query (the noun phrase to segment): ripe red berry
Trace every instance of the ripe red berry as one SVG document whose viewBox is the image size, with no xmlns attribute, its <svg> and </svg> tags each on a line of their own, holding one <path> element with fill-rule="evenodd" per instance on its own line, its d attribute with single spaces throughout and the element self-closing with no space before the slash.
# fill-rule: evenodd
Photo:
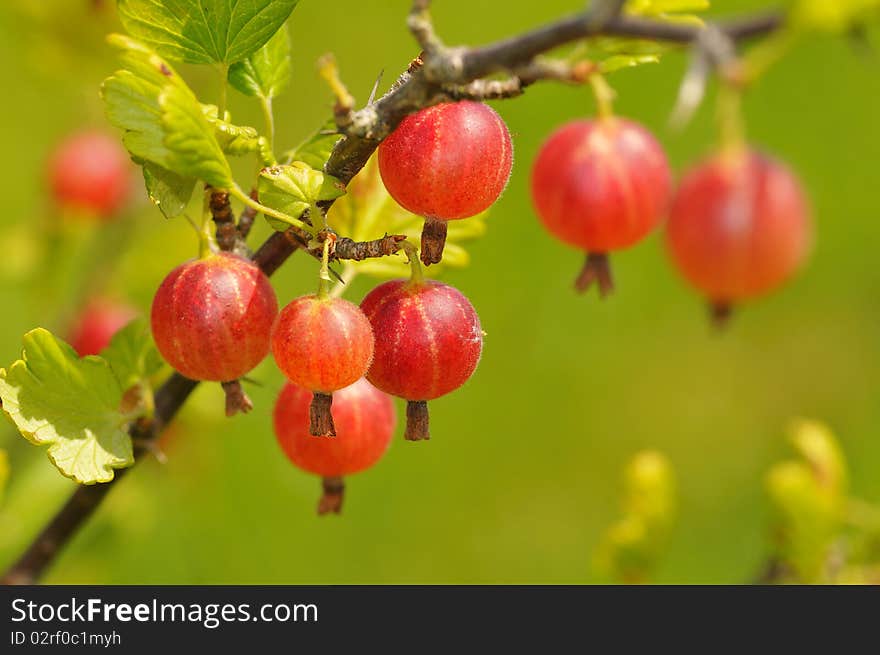
<svg viewBox="0 0 880 655">
<path fill-rule="evenodd" d="M 58 145 L 49 160 L 48 169 L 49 180 L 54 199 L 59 207 L 87 212 L 102 219 L 110 218 L 122 209 L 129 197 L 131 189 L 131 163 L 127 153 L 117 140 L 101 132 L 89 131 L 72 135 Z"/>
<path fill-rule="evenodd" d="M 712 303 L 719 318 L 723 318 L 733 303 L 769 292 L 787 280 L 806 261 L 811 241 L 811 226 L 808 203 L 798 180 L 785 166 L 766 156 L 753 152 L 715 157 L 699 165 L 684 177 L 673 202 L 666 238 L 669 252 L 676 266 L 688 281 L 707 296 Z"/>
<path fill-rule="evenodd" d="M 279 444 L 292 463 L 305 471 L 324 477 L 324 494 L 319 505 L 319 515 L 332 511 L 339 513 L 342 504 L 343 482 L 341 478 L 372 467 L 387 450 L 396 426 L 395 410 L 390 397 L 375 388 L 363 378 L 336 392 L 332 412 L 338 435 L 333 439 L 316 438 L 309 433 L 307 427 L 312 395 L 310 391 L 291 383 L 286 384 L 279 396 L 274 411 L 274 427 Z"/>
<path fill-rule="evenodd" d="M 469 101 L 439 104 L 422 110 L 405 118 L 396 129 L 379 147 L 378 159 L 382 179 L 389 193 L 403 208 L 426 218 L 422 241 L 422 260 L 427 264 L 440 262 L 447 229 L 445 221 L 470 217 L 488 209 L 498 198 L 505 188 L 511 172 L 513 151 L 510 135 L 504 122 L 496 112 L 485 104 Z"/>
<path fill-rule="evenodd" d="M 115 303 L 104 299 L 95 299 L 90 301 L 84 310 L 76 320 L 70 332 L 70 343 L 81 357 L 99 354 L 108 345 L 115 334 L 137 316 L 137 311 L 127 305 Z"/>
<path fill-rule="evenodd" d="M 575 285 L 583 293 L 595 280 L 603 296 L 611 291 L 612 285 L 606 253 L 631 246 L 649 234 L 664 217 L 668 207 L 671 183 L 671 176 L 667 160 L 661 146 L 645 128 L 634 122 L 618 118 L 604 118 L 597 120 L 579 120 L 568 123 L 552 134 L 542 147 L 534 163 L 531 182 L 533 202 L 537 213 L 547 230 L 563 242 L 587 252 L 587 263 Z"/>
<path fill-rule="evenodd" d="M 221 253 L 184 263 L 173 270 L 162 283 L 153 300 L 151 320 L 153 335 L 158 349 L 167 362 L 184 376 L 192 379 L 224 382 L 237 380 L 255 367 L 269 353 L 271 329 L 277 313 L 277 300 L 267 277 L 251 262 L 230 253 Z"/>
<path fill-rule="evenodd" d="M 395 280 L 376 287 L 363 300 L 361 307 L 371 323 L 376 341 L 375 355 L 367 377 L 379 390 L 408 400 L 405 438 L 411 440 L 429 439 L 427 401 L 443 396 L 464 384 L 476 369 L 482 351 L 483 335 L 479 319 L 471 303 L 457 289 L 433 280 L 418 282 Z"/>
<path fill-rule="evenodd" d="M 326 298 L 310 295 L 295 299 L 279 313 L 272 334 L 272 350 L 276 363 L 288 379 L 314 393 L 310 424 L 311 434 L 315 436 L 334 436 L 335 432 L 330 407 L 333 392 L 348 386 L 365 375 L 373 355 L 373 333 L 369 322 L 357 305 L 341 299 Z"/>
</svg>

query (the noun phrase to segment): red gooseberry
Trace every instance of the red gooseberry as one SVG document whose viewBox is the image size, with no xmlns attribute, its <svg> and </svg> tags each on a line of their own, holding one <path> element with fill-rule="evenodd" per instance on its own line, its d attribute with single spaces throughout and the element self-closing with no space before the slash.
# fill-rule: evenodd
<svg viewBox="0 0 880 655">
<path fill-rule="evenodd" d="M 352 384 L 366 373 L 373 355 L 374 340 L 370 323 L 358 306 L 343 299 L 308 295 L 295 299 L 279 313 L 272 332 L 272 351 L 277 365 L 290 381 L 313 392 L 314 396 L 310 416 L 310 433 L 315 436 L 335 436 L 335 431 L 330 406 L 332 402 L 332 392 Z"/>
<path fill-rule="evenodd" d="M 189 379 L 233 383 L 253 369 L 269 353 L 271 330 L 278 310 L 276 297 L 267 277 L 255 264 L 238 256 L 223 252 L 187 262 L 174 269 L 161 284 L 153 300 L 151 316 L 152 331 L 159 352 L 172 367 Z M 229 386 L 227 390 L 227 413 L 250 408 L 248 400 L 244 407 L 235 407 Z"/>
<path fill-rule="evenodd" d="M 426 219 L 422 237 L 421 258 L 426 265 L 440 262 L 447 232 L 446 221 L 470 217 L 485 211 L 498 199 L 509 179 L 513 158 L 513 148 L 509 132 L 502 118 L 486 104 L 470 101 L 434 105 L 407 116 L 377 150 L 381 177 L 389 193 L 402 207 Z"/>
<path fill-rule="evenodd" d="M 697 166 L 684 177 L 674 199 L 667 228 L 666 241 L 671 258 L 684 277 L 711 301 L 715 317 L 720 320 L 726 317 L 734 303 L 766 293 L 780 286 L 803 264 L 809 252 L 812 236 L 809 206 L 799 181 L 784 165 L 763 154 L 743 151 L 716 156 Z"/>
<path fill-rule="evenodd" d="M 91 300 L 75 321 L 69 335 L 70 343 L 80 356 L 97 355 L 108 346 L 113 336 L 137 316 L 138 312 L 130 306 L 113 302 L 109 300 L 99 298 Z"/>
<path fill-rule="evenodd" d="M 537 213 L 545 228 L 558 239 L 587 253 L 586 263 L 576 282 L 576 288 L 583 293 L 596 281 L 601 295 L 608 295 L 613 287 L 607 256 L 609 252 L 626 248 L 641 240 L 659 224 L 667 212 L 671 186 L 671 173 L 662 147 L 646 129 L 635 122 L 615 117 L 608 117 L 595 120 L 577 120 L 562 126 L 551 135 L 541 148 L 534 163 L 531 180 L 532 199 Z"/>
<path fill-rule="evenodd" d="M 49 182 L 55 202 L 59 207 L 86 212 L 98 218 L 107 219 L 113 217 L 122 209 L 129 198 L 131 190 L 131 163 L 128 155 L 117 139 L 98 131 L 86 131 L 71 135 L 58 145 L 50 157 L 48 165 Z"/>
<path fill-rule="evenodd" d="M 427 401 L 443 396 L 463 385 L 475 371 L 481 355 L 483 335 L 479 319 L 472 305 L 463 294 L 453 287 L 433 280 L 415 281 L 393 280 L 376 287 L 363 300 L 361 307 L 371 323 L 376 341 L 375 355 L 366 378 L 382 391 L 408 400 L 405 437 L 409 440 L 429 439 Z"/>
<path fill-rule="evenodd" d="M 318 439 L 311 435 L 307 427 L 312 395 L 309 390 L 291 383 L 286 384 L 279 395 L 274 411 L 274 428 L 278 442 L 290 461 L 300 469 L 322 476 L 324 493 L 319 503 L 318 514 L 341 511 L 344 488 L 343 477 L 362 471 L 373 466 L 387 450 L 396 426 L 396 417 L 392 399 L 362 378 L 351 385 L 336 391 L 332 411 L 338 435 L 333 439 Z"/>
</svg>

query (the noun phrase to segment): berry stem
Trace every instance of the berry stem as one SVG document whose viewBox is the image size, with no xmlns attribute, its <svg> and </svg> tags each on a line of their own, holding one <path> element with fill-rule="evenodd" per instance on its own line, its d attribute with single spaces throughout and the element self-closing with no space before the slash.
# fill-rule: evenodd
<svg viewBox="0 0 880 655">
<path fill-rule="evenodd" d="M 426 440 L 430 439 L 428 406 L 426 401 L 407 401 L 406 414 L 406 426 L 404 436 L 405 440 L 414 441 Z"/>
<path fill-rule="evenodd" d="M 321 265 L 319 275 L 319 284 L 317 296 L 319 300 L 326 300 L 330 298 L 330 293 L 331 279 L 329 269 L 329 253 L 332 236 L 326 235 L 323 243 Z"/>
<path fill-rule="evenodd" d="M 225 412 L 227 417 L 231 417 L 239 413 L 249 413 L 254 407 L 252 402 L 244 391 L 239 380 L 223 382 L 221 384 L 226 396 Z"/>
<path fill-rule="evenodd" d="M 312 401 L 310 405 L 310 434 L 317 437 L 336 437 L 336 431 L 331 412 L 332 400 L 332 394 L 327 394 L 320 392 L 314 392 Z"/>
<path fill-rule="evenodd" d="M 746 130 L 742 112 L 742 91 L 729 82 L 720 86 L 718 98 L 718 111 L 720 149 L 722 154 L 731 158 L 738 158 L 746 149 Z"/>
<path fill-rule="evenodd" d="M 411 269 L 410 285 L 421 285 L 424 281 L 424 273 L 420 263 L 418 249 L 409 241 L 407 240 L 402 242 L 402 247 L 407 256 Z"/>
<path fill-rule="evenodd" d="M 603 75 L 597 71 L 589 75 L 589 81 L 593 91 L 597 106 L 597 114 L 600 119 L 610 119 L 614 117 L 614 111 L 613 106 L 616 94 Z"/>
<path fill-rule="evenodd" d="M 583 267 L 575 282 L 575 288 L 578 293 L 585 293 L 596 282 L 598 286 L 599 292 L 601 298 L 605 298 L 613 292 L 614 286 L 610 265 L 610 261 L 607 253 L 588 253 Z"/>
<path fill-rule="evenodd" d="M 340 514 L 343 505 L 345 486 L 343 477 L 328 477 L 322 478 L 322 489 L 323 493 L 319 501 L 317 511 L 318 515 L 321 516 L 330 513 Z"/>
</svg>

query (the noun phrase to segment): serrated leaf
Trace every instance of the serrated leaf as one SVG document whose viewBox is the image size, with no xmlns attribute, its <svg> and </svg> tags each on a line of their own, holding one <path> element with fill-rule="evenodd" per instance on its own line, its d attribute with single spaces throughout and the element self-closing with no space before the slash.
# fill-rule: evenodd
<svg viewBox="0 0 880 655">
<path fill-rule="evenodd" d="M 166 218 L 173 218 L 184 212 L 191 198 L 196 182 L 195 178 L 186 178 L 151 162 L 144 162 L 142 166 L 146 189 L 150 199 L 160 210 Z"/>
<path fill-rule="evenodd" d="M 2 504 L 5 492 L 5 489 L 9 478 L 10 470 L 9 459 L 5 450 L 0 449 L 0 504 Z"/>
<path fill-rule="evenodd" d="M 276 166 L 264 169 L 260 174 L 258 185 L 259 197 L 261 203 L 295 218 L 300 218 L 304 212 L 318 202 L 333 200 L 345 194 L 345 187 L 339 180 L 301 162 L 294 162 L 293 164 Z M 281 223 L 277 218 L 269 222 L 277 229 L 285 229 L 290 226 Z"/>
<path fill-rule="evenodd" d="M 3 403 L 3 410 L 14 422 L 23 436 L 36 445 L 48 445 L 49 458 L 62 474 L 82 484 L 111 481 L 115 469 L 131 466 L 134 461 L 128 424 L 132 417 L 119 411 L 124 392 L 108 362 L 101 357 L 91 356 L 80 359 L 71 347 L 44 329 L 39 328 L 25 334 L 22 358 L 0 373 L 0 397 Z"/>
<path fill-rule="evenodd" d="M 161 0 L 117 0 L 119 15 L 125 30 L 169 59 L 199 64 L 221 63 L 231 64 L 247 58 L 263 46 L 285 22 L 297 4 L 299 0 Z"/>
<path fill-rule="evenodd" d="M 381 181 L 376 157 L 374 155 L 348 186 L 348 193 L 331 207 L 327 219 L 330 226 L 339 233 L 358 241 L 372 240 L 386 234 L 406 234 L 413 243 L 419 243 L 424 218 L 406 211 L 391 198 Z M 448 222 L 448 234 L 442 262 L 426 269 L 424 274 L 433 276 L 447 268 L 464 268 L 470 263 L 470 257 L 463 244 L 483 236 L 487 229 L 486 220 L 488 211 L 463 220 L 456 220 Z M 397 256 L 379 258 L 350 263 L 359 273 L 382 279 L 407 276 L 410 270 L 405 255 L 399 252 Z"/>
<path fill-rule="evenodd" d="M 112 35 L 108 39 L 112 45 L 121 49 L 124 68 L 107 79 L 102 86 L 102 94 L 110 123 L 126 131 L 123 140 L 127 148 L 136 159 L 151 162 L 183 178 L 198 178 L 220 188 L 229 188 L 233 182 L 229 165 L 214 134 L 214 128 L 192 91 L 169 64 L 143 44 L 122 35 Z"/>
<path fill-rule="evenodd" d="M 109 345 L 101 352 L 101 356 L 109 363 L 122 389 L 127 390 L 146 381 L 160 371 L 163 366 L 163 362 L 153 341 L 148 323 L 143 319 L 136 319 L 120 330 L 113 337 Z"/>
<path fill-rule="evenodd" d="M 290 53 L 291 47 L 289 33 L 286 27 L 282 26 L 270 40 L 258 50 L 245 59 L 232 65 L 229 70 L 228 77 L 229 83 L 236 89 L 247 96 L 257 96 L 267 99 L 277 97 L 288 84 L 290 76 Z"/>
<path fill-rule="evenodd" d="M 165 134 L 165 143 L 172 153 L 170 169 L 180 174 L 200 179 L 215 187 L 228 189 L 234 185 L 231 169 L 215 136 L 214 128 L 204 115 L 200 106 L 191 93 L 174 86 L 166 86 L 160 94 L 159 105 L 163 112 L 161 119 Z"/>
<path fill-rule="evenodd" d="M 338 132 L 334 119 L 330 118 L 314 133 L 308 137 L 305 141 L 289 151 L 281 158 L 281 162 L 288 163 L 295 161 L 302 161 L 317 170 L 323 170 L 324 166 L 329 158 L 336 144 L 343 137 Z"/>
</svg>

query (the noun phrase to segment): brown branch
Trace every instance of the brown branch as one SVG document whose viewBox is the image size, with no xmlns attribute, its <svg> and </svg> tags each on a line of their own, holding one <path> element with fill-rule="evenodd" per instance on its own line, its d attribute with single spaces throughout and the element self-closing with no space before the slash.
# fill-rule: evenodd
<svg viewBox="0 0 880 655">
<path fill-rule="evenodd" d="M 428 14 L 429 0 L 416 0 L 408 23 L 424 51 L 383 97 L 358 111 L 347 111 L 340 117 L 345 124 L 344 137 L 338 142 L 325 166 L 325 171 L 347 184 L 361 170 L 380 143 L 406 115 L 449 98 L 448 89 L 464 86 L 494 73 L 506 72 L 515 78 L 535 65 L 537 57 L 559 46 L 591 36 L 602 35 L 657 40 L 685 44 L 694 43 L 702 31 L 699 27 L 634 18 L 611 12 L 607 19 L 586 12 L 502 41 L 476 48 L 447 48 L 435 34 Z M 127 472 L 120 469 L 111 483 L 88 486 L 80 486 L 0 581 L 4 584 L 34 583 L 65 545 L 92 514 L 106 495 Z M 158 435 L 179 410 L 198 383 L 175 373 L 156 391 L 154 420 L 133 425 L 130 431 L 135 447 L 136 462 L 148 452 Z M 294 251 L 307 246 L 307 238 L 292 229 L 271 235 L 253 256 L 253 260 L 268 275 L 273 274 Z M 717 27 L 733 41 L 755 37 L 778 29 L 782 24 L 782 16 L 774 13 L 723 24 Z M 250 220 L 240 232 L 246 237 Z M 527 77 L 519 77 L 520 91 Z M 324 203 L 322 209 L 326 210 L 333 203 Z M 491 85 L 483 88 L 488 93 Z"/>
<path fill-rule="evenodd" d="M 253 206 L 246 206 L 240 215 L 237 227 L 241 241 L 246 241 L 252 228 L 258 212 Z M 254 200 L 258 200 L 258 193 L 256 189 L 252 189 L 249 195 Z"/>
</svg>

